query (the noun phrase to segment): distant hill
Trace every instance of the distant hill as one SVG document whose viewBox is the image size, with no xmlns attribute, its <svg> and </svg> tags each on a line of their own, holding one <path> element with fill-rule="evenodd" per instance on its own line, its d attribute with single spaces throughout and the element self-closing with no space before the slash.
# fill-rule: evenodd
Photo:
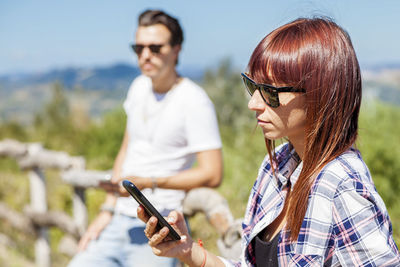
<svg viewBox="0 0 400 267">
<path fill-rule="evenodd" d="M 385 65 L 381 65 L 374 68 L 367 69 L 362 72 L 363 84 L 363 99 L 378 99 L 381 101 L 395 105 L 400 106 L 400 64 L 389 64 Z"/>
<path fill-rule="evenodd" d="M 30 123 L 34 114 L 41 110 L 43 104 L 47 102 L 51 96 L 51 88 L 55 82 L 62 84 L 72 104 L 79 108 L 87 110 L 90 116 L 97 117 L 121 104 L 133 79 L 140 75 L 140 69 L 136 66 L 123 63 L 107 66 L 103 66 L 91 68 L 70 68 L 56 69 L 41 73 L 32 73 L 0 75 L 0 122 L 5 121 L 13 120 L 24 123 Z M 178 70 L 180 74 L 193 80 L 200 83 L 203 77 L 203 69 L 195 66 L 178 66 Z"/>
<path fill-rule="evenodd" d="M 363 69 L 364 71 L 379 72 L 386 70 L 400 70 L 400 63 L 398 62 L 393 62 L 389 63 L 373 64 L 363 66 Z"/>
<path fill-rule="evenodd" d="M 8 89 L 16 89 L 28 86 L 37 86 L 56 82 L 57 81 L 61 83 L 66 89 L 83 88 L 86 90 L 127 90 L 132 80 L 140 74 L 140 70 L 138 67 L 128 64 L 120 63 L 110 66 L 90 68 L 70 68 L 56 69 L 43 73 L 15 74 L 0 76 L 0 87 Z M 185 76 L 197 81 L 201 80 L 203 75 L 203 70 L 195 67 L 182 67 L 180 73 Z"/>
<path fill-rule="evenodd" d="M 88 90 L 101 90 L 126 89 L 134 78 L 140 74 L 140 70 L 136 67 L 125 64 L 117 64 L 109 67 L 87 68 L 73 68 L 57 69 L 42 73 L 36 73 L 20 75 L 5 75 L 0 77 L 0 86 L 9 89 L 16 89 L 28 86 L 37 86 L 56 82 L 57 81 L 61 83 L 67 89 L 72 89 L 78 87 L 84 88 Z"/>
</svg>

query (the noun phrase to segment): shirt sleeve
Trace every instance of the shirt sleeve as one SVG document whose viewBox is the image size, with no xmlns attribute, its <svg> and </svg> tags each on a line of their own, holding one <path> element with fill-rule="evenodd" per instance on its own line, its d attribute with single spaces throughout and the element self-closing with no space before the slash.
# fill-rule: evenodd
<svg viewBox="0 0 400 267">
<path fill-rule="evenodd" d="M 198 90 L 190 99 L 186 104 L 185 125 L 189 149 L 191 153 L 208 150 L 221 148 L 222 145 L 220 137 L 217 119 L 213 104 L 206 94 L 203 90 Z"/>
<path fill-rule="evenodd" d="M 389 217 L 387 213 L 386 208 L 381 206 L 382 201 L 377 193 L 370 192 L 361 182 L 345 181 L 339 186 L 334 199 L 333 215 L 335 240 L 335 254 L 342 266 L 399 266 L 400 258 L 398 250 L 392 236 L 392 229 Z"/>
</svg>

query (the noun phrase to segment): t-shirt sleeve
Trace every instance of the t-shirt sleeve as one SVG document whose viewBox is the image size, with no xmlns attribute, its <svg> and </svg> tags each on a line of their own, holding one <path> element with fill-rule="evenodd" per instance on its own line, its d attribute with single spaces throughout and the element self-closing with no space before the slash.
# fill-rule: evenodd
<svg viewBox="0 0 400 267">
<path fill-rule="evenodd" d="M 199 89 L 189 98 L 186 104 L 185 125 L 187 136 L 189 152 L 193 153 L 208 150 L 221 148 L 222 145 L 220 137 L 217 119 L 213 103 L 211 101 L 203 90 Z"/>
</svg>

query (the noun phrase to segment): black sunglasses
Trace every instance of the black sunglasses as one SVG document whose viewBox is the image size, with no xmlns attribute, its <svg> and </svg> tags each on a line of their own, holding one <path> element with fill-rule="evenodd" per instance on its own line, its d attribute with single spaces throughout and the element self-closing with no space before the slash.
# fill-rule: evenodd
<svg viewBox="0 0 400 267">
<path fill-rule="evenodd" d="M 257 89 L 258 90 L 259 90 L 262 97 L 266 104 L 274 108 L 278 107 L 280 105 L 279 101 L 279 97 L 278 93 L 283 92 L 305 92 L 305 89 L 299 89 L 292 87 L 276 87 L 271 85 L 265 84 L 259 84 L 254 81 L 250 78 L 244 73 L 241 73 L 242 78 L 246 88 L 251 97 Z"/>
<path fill-rule="evenodd" d="M 137 55 L 141 55 L 145 47 L 149 48 L 152 54 L 159 54 L 162 47 L 166 45 L 167 44 L 152 44 L 148 45 L 136 44 L 132 44 L 131 46 L 133 50 Z"/>
</svg>

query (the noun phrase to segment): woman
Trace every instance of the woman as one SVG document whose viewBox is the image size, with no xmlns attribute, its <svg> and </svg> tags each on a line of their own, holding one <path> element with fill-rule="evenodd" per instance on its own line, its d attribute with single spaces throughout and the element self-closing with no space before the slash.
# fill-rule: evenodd
<svg viewBox="0 0 400 267">
<path fill-rule="evenodd" d="M 385 205 L 376 191 L 368 169 L 354 145 L 357 136 L 358 120 L 361 98 L 361 81 L 359 65 L 349 37 L 346 32 L 328 18 L 298 19 L 273 31 L 260 42 L 251 56 L 247 74 L 241 74 L 251 98 L 247 106 L 256 113 L 258 124 L 262 129 L 266 142 L 268 153 L 261 166 L 258 177 L 251 192 L 243 225 L 243 250 L 240 262 L 234 262 L 215 256 L 191 240 L 185 227 L 182 214 L 173 211 L 167 218 L 184 237 L 181 241 L 165 241 L 168 230 L 155 231 L 156 218 L 148 218 L 142 208 L 138 209 L 139 216 L 147 223 L 145 232 L 154 253 L 161 256 L 175 257 L 191 266 L 222 266 L 226 265 L 265 266 L 400 266 L 400 255 L 392 236 L 392 227 Z M 286 137 L 289 141 L 275 149 L 274 140 Z"/>
</svg>

